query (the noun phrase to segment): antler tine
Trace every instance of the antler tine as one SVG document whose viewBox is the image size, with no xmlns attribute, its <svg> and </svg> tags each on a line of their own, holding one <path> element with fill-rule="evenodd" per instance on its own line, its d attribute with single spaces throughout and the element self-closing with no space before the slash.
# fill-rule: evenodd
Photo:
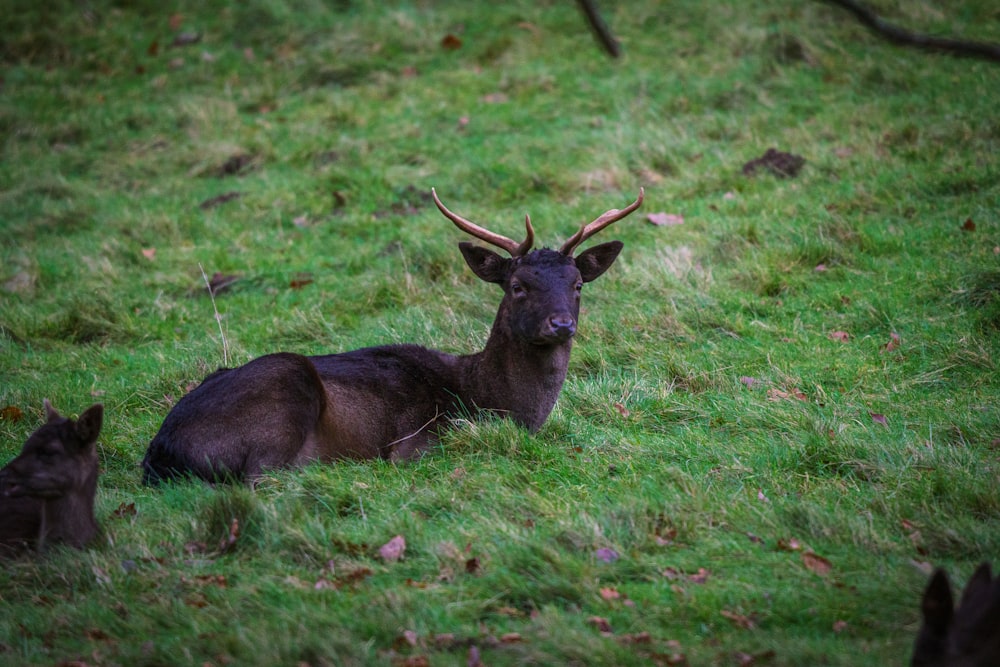
<svg viewBox="0 0 1000 667">
<path fill-rule="evenodd" d="M 640 187 L 637 199 L 624 209 L 611 209 L 606 212 L 590 223 L 582 225 L 578 231 L 563 244 L 559 251 L 563 254 L 569 256 L 576 247 L 605 228 L 629 215 L 642 204 L 644 197 L 644 188 Z"/>
<path fill-rule="evenodd" d="M 490 231 L 450 211 L 439 199 L 434 188 L 431 188 L 432 196 L 437 206 L 443 215 L 449 219 L 461 230 L 485 242 L 508 251 L 512 257 L 522 256 L 529 251 L 534 241 L 534 232 L 530 221 L 530 217 L 526 215 L 525 221 L 526 229 L 526 239 L 520 244 L 512 239 Z"/>
</svg>

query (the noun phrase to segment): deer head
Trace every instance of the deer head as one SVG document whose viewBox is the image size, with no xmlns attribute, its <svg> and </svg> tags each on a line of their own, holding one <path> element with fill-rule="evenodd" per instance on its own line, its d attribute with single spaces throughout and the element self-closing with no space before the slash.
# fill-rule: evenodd
<svg viewBox="0 0 1000 667">
<path fill-rule="evenodd" d="M 605 272 L 616 259 L 624 244 L 618 241 L 607 242 L 588 249 L 574 257 L 573 252 L 582 243 L 613 223 L 626 217 L 641 205 L 645 193 L 641 188 L 637 199 L 626 208 L 609 210 L 590 223 L 585 224 L 557 251 L 546 249 L 530 251 L 535 236 L 529 216 L 525 216 L 526 238 L 520 243 L 486 229 L 449 210 L 440 200 L 432 187 L 433 198 L 439 210 L 461 230 L 480 240 L 507 251 L 511 258 L 506 258 L 486 248 L 467 242 L 460 243 L 459 247 L 467 264 L 480 279 L 500 285 L 505 293 L 497 323 L 506 320 L 512 338 L 541 346 L 564 344 L 576 334 L 580 296 L 583 285 L 594 280 Z"/>
<path fill-rule="evenodd" d="M 25 443 L 21 453 L 0 472 L 0 489 L 3 495 L 9 497 L 27 496 L 48 499 L 59 498 L 85 485 L 91 477 L 96 479 L 97 469 L 96 441 L 101 428 L 104 407 L 99 404 L 90 407 L 75 422 L 60 415 L 46 399 L 44 403 L 47 418 L 47 422 L 33 433 Z"/>
<path fill-rule="evenodd" d="M 923 622 L 916 640 L 912 660 L 913 667 L 995 667 L 1000 664 L 1000 577 L 992 578 L 990 564 L 983 562 L 968 581 L 957 610 L 954 608 L 951 588 L 945 571 L 939 568 L 934 573 L 925 591 L 921 604 Z"/>
</svg>

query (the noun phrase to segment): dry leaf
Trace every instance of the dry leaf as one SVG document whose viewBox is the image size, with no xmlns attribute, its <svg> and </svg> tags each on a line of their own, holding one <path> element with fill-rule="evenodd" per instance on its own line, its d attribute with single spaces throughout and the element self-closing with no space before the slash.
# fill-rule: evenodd
<svg viewBox="0 0 1000 667">
<path fill-rule="evenodd" d="M 137 512 L 134 502 L 126 504 L 125 502 L 121 502 L 119 506 L 112 514 L 115 517 L 120 518 L 136 516 Z"/>
<path fill-rule="evenodd" d="M 968 232 L 974 232 L 976 229 L 976 225 L 971 218 L 967 218 L 962 226 L 962 230 Z"/>
<path fill-rule="evenodd" d="M 403 556 L 406 544 L 404 539 L 400 534 L 391 539 L 379 549 L 380 556 L 387 562 L 394 562 L 400 560 Z"/>
<path fill-rule="evenodd" d="M 622 596 L 620 592 L 613 588 L 607 587 L 602 587 L 599 592 L 602 598 L 609 601 L 614 600 L 620 599 Z"/>
<path fill-rule="evenodd" d="M 604 547 L 596 549 L 595 553 L 596 557 L 601 561 L 607 563 L 611 563 L 617 561 L 619 558 L 619 554 L 614 549 Z"/>
<path fill-rule="evenodd" d="M 760 383 L 760 381 L 753 377 L 747 376 L 741 376 L 739 379 L 742 384 L 749 388 L 753 388 L 754 385 Z"/>
<path fill-rule="evenodd" d="M 682 215 L 666 213 L 664 212 L 653 213 L 647 214 L 647 221 L 656 226 L 674 226 L 684 224 L 684 219 Z"/>
<path fill-rule="evenodd" d="M 607 619 L 597 616 L 592 616 L 588 618 L 588 622 L 596 627 L 600 632 L 605 633 L 611 633 L 612 631 L 611 627 Z"/>
<path fill-rule="evenodd" d="M 850 337 L 849 333 L 842 331 L 835 331 L 828 334 L 828 337 L 832 340 L 845 343 L 850 341 Z"/>
<path fill-rule="evenodd" d="M 17 406 L 9 405 L 0 410 L 0 419 L 11 422 L 18 422 L 23 418 L 24 414 Z"/>
<path fill-rule="evenodd" d="M 221 540 L 219 547 L 219 551 L 224 554 L 230 552 L 235 548 L 240 532 L 239 522 L 237 518 L 233 517 L 229 526 L 228 535 Z"/>
<path fill-rule="evenodd" d="M 802 560 L 805 567 L 817 575 L 824 576 L 828 575 L 832 570 L 832 565 L 829 560 L 810 551 L 802 553 Z"/>
<path fill-rule="evenodd" d="M 900 347 L 901 341 L 899 334 L 892 332 L 890 335 L 890 340 L 883 346 L 882 351 L 892 351 Z"/>
<path fill-rule="evenodd" d="M 629 417 L 630 412 L 621 402 L 615 402 L 614 406 L 621 416 L 625 418 Z"/>
<path fill-rule="evenodd" d="M 777 549 L 783 551 L 798 551 L 803 548 L 796 538 L 792 538 L 788 540 L 780 539 L 777 542 Z"/>
<path fill-rule="evenodd" d="M 145 248 L 141 250 L 142 255 L 147 259 L 151 261 L 155 259 L 156 252 L 156 248 Z"/>
<path fill-rule="evenodd" d="M 723 609 L 720 614 L 731 621 L 739 627 L 746 629 L 753 629 L 755 626 L 755 622 L 752 617 Z"/>
<path fill-rule="evenodd" d="M 446 50 L 456 50 L 462 47 L 462 40 L 458 37 L 452 34 L 446 34 L 441 41 L 441 46 Z"/>
<path fill-rule="evenodd" d="M 842 620 L 838 620 L 834 622 L 832 629 L 836 633 L 840 633 L 848 628 L 848 623 Z"/>
<path fill-rule="evenodd" d="M 869 413 L 870 416 L 873 422 L 880 424 L 887 427 L 887 420 L 885 414 L 873 413 Z"/>
<path fill-rule="evenodd" d="M 796 388 L 793 388 L 788 392 L 780 390 L 776 388 L 772 388 L 767 391 L 767 396 L 769 401 L 792 400 L 806 401 L 807 397 L 803 392 Z"/>
</svg>

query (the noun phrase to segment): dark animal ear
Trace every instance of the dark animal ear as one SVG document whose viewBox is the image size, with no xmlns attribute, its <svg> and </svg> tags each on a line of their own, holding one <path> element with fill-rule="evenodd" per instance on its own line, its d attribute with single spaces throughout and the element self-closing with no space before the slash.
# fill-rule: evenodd
<svg viewBox="0 0 1000 667">
<path fill-rule="evenodd" d="M 987 606 L 990 595 L 992 584 L 991 568 L 988 562 L 983 562 L 977 569 L 967 583 L 962 595 L 959 605 L 959 609 L 968 609 L 974 606 Z"/>
<path fill-rule="evenodd" d="M 76 433 L 80 440 L 88 444 L 97 440 L 102 425 L 103 417 L 103 404 L 95 404 L 81 414 L 75 425 Z"/>
<path fill-rule="evenodd" d="M 924 593 L 921 607 L 926 627 L 939 636 L 945 636 L 951 623 L 954 612 L 954 605 L 949 582 L 945 571 L 939 568 L 934 573 Z"/>
<path fill-rule="evenodd" d="M 43 399 L 43 403 L 46 414 L 46 418 L 48 422 L 51 422 L 63 418 L 58 412 L 52 405 L 47 398 Z"/>
<path fill-rule="evenodd" d="M 487 282 L 502 284 L 506 278 L 511 260 L 503 257 L 483 247 L 467 242 L 460 242 L 459 247 L 468 265 L 479 278 Z"/>
<path fill-rule="evenodd" d="M 601 275 L 613 264 L 623 247 L 623 243 L 619 241 L 610 241 L 590 248 L 576 256 L 574 260 L 584 282 L 591 282 Z"/>
</svg>

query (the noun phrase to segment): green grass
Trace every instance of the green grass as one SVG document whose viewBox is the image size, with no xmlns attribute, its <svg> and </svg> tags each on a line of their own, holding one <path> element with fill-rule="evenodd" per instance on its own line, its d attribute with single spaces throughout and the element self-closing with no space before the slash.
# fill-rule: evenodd
<svg viewBox="0 0 1000 667">
<path fill-rule="evenodd" d="M 692 665 L 738 665 L 741 652 L 773 665 L 907 664 L 928 566 L 945 566 L 956 583 L 1000 552 L 1000 250 L 1000 97 L 995 66 L 890 47 L 822 2 L 603 3 L 627 55 L 615 63 L 600 53 L 572 2 L 397 3 L 261 0 L 219 5 L 123 3 L 13 3 L 0 20 L 0 405 L 19 408 L 23 420 L 0 419 L 0 459 L 10 459 L 42 418 L 43 396 L 71 415 L 100 400 L 107 406 L 97 513 L 104 532 L 85 552 L 62 549 L 5 563 L 0 576 L 0 664 L 466 665 L 473 646 L 486 664 L 667 664 L 680 654 Z M 172 403 L 213 368 L 281 349 L 313 355 L 396 341 L 466 353 L 484 341 L 499 294 L 470 275 L 454 245 L 461 237 L 427 200 L 433 185 L 451 208 L 513 237 L 529 211 L 544 245 L 559 244 L 582 222 L 647 190 L 643 210 L 604 234 L 627 244 L 616 266 L 586 290 L 581 329 L 566 385 L 550 421 L 534 436 L 501 421 L 461 425 L 430 455 L 411 465 L 349 463 L 271 474 L 255 489 L 181 484 L 153 490 L 140 485 L 138 461 Z M 877 3 L 886 17 L 923 31 L 1000 42 L 1000 13 L 988 0 L 965 0 L 942 8 L 923 1 Z M 798 178 L 743 177 L 741 166 L 773 146 L 808 160 Z M 242 277 L 216 300 L 218 323 L 201 271 Z M 385 564 L 377 550 L 396 534 L 407 540 L 404 560 Z M 657 228 L 644 220 L 653 211 L 684 215 L 684 225 Z M 219 550 L 234 517 L 242 528 L 233 549 Z M 808 550 L 831 563 L 826 575 L 807 567 Z M 170 46 L 180 31 L 202 35 L 196 45 Z M 204 209 L 202 203 L 232 191 L 240 196 Z M 463 40 L 456 51 L 441 47 L 447 33 Z"/>
</svg>

